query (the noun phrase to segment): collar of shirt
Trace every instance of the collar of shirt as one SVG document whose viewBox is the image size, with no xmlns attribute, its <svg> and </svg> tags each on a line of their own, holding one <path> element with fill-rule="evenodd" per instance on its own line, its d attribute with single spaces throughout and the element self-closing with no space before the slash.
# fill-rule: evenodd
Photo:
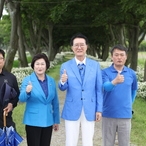
<svg viewBox="0 0 146 146">
<path fill-rule="evenodd" d="M 38 79 L 39 82 L 47 98 L 48 94 L 49 90 L 48 92 L 48 87 L 47 78 L 45 74 L 45 78 L 44 81 L 42 81 Z"/>
<path fill-rule="evenodd" d="M 111 68 L 112 71 L 114 72 L 118 72 L 114 67 L 114 63 L 112 63 Z M 126 66 L 124 64 L 122 71 L 120 72 L 126 72 L 127 70 Z"/>
<path fill-rule="evenodd" d="M 86 65 L 86 56 L 82 62 L 80 61 L 75 57 L 75 60 L 78 66 L 78 64 L 82 64 Z"/>
<path fill-rule="evenodd" d="M 2 68 L 2 73 L 1 71 L 0 75 L 5 75 L 5 72 Z"/>
</svg>

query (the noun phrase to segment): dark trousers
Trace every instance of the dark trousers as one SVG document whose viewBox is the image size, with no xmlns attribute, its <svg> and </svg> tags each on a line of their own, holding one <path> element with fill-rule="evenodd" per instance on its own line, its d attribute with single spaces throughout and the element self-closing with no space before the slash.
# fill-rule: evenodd
<svg viewBox="0 0 146 146">
<path fill-rule="evenodd" d="M 52 126 L 46 127 L 40 127 L 30 126 L 26 125 L 25 127 L 27 140 L 27 145 L 30 146 L 50 146 L 51 139 L 52 133 Z"/>
</svg>

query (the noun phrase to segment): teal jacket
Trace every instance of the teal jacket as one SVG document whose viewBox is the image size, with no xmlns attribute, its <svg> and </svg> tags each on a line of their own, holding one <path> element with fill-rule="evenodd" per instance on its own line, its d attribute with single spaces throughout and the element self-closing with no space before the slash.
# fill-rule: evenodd
<svg viewBox="0 0 146 146">
<path fill-rule="evenodd" d="M 60 123 L 59 110 L 59 102 L 57 93 L 56 88 L 56 84 L 54 79 L 47 75 L 48 89 L 49 93 L 47 99 L 38 80 L 34 72 L 32 74 L 24 78 L 24 79 L 21 86 L 19 100 L 21 102 L 26 102 L 26 105 L 24 114 L 23 123 L 26 125 L 42 127 L 46 127 L 50 126 L 54 124 L 58 124 Z M 30 80 L 33 87 L 31 93 L 29 94 L 26 93 L 26 87 L 28 84 Z"/>
</svg>

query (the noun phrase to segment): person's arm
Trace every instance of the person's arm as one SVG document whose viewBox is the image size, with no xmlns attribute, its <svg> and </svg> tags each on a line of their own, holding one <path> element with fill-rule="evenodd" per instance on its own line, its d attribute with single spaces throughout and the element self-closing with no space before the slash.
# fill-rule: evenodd
<svg viewBox="0 0 146 146">
<path fill-rule="evenodd" d="M 97 68 L 96 75 L 97 73 L 96 78 L 96 90 L 95 88 L 96 92 L 96 121 L 100 121 L 101 117 L 101 115 L 103 108 L 103 93 L 102 88 L 103 84 L 102 79 L 102 74 L 99 63 L 97 63 Z"/>
<path fill-rule="evenodd" d="M 116 77 L 111 81 L 109 81 L 108 77 L 104 72 L 103 76 L 104 74 L 104 79 L 106 79 L 106 80 L 103 85 L 104 90 L 107 91 L 112 91 L 113 89 L 116 85 L 124 82 L 124 76 L 119 73 L 121 72 L 118 72 Z"/>
<path fill-rule="evenodd" d="M 28 98 L 30 98 L 31 97 L 31 92 L 28 93 L 27 92 L 26 90 L 27 90 L 29 84 L 30 84 L 30 75 L 28 75 L 27 77 L 24 78 L 21 85 L 21 88 L 20 88 L 20 95 L 19 95 L 19 100 L 20 102 L 26 102 L 28 100 Z M 31 83 L 32 84 L 32 83 Z M 31 86 L 32 86 L 32 85 Z M 32 87 L 31 87 L 32 88 Z M 29 90 L 30 90 L 30 89 Z"/>
<path fill-rule="evenodd" d="M 116 86 L 111 82 L 113 81 L 110 81 L 109 77 L 106 72 L 106 70 L 102 70 L 102 74 L 103 86 L 103 90 L 108 92 L 114 90 L 112 89 Z"/>
<path fill-rule="evenodd" d="M 8 102 L 7 107 L 6 105 L 4 109 L 3 109 L 6 113 L 6 115 L 10 112 L 17 106 L 18 98 L 18 97 L 20 93 L 18 86 L 17 80 L 15 76 L 11 76 L 11 85 L 12 83 L 11 87 L 10 96 L 13 96 L 9 98 L 9 104 Z"/>
<path fill-rule="evenodd" d="M 136 97 L 137 91 L 138 90 L 132 90 L 132 103 L 134 103 Z"/>
<path fill-rule="evenodd" d="M 53 128 L 56 128 L 54 129 L 55 131 L 58 130 L 59 127 L 56 125 L 60 124 L 60 117 L 59 104 L 58 92 L 57 92 L 55 80 L 53 78 L 52 81 L 54 88 L 54 93 L 55 91 L 54 95 L 55 93 L 54 98 L 52 101 L 53 115 L 54 120 L 54 124 Z"/>
<path fill-rule="evenodd" d="M 16 77 L 14 77 L 13 82 L 13 87 L 11 88 L 14 88 L 17 93 L 16 97 L 15 98 L 11 98 L 9 102 L 10 103 L 11 103 L 13 108 L 15 108 L 17 105 L 19 99 L 18 99 L 20 92 L 18 85 L 18 83 Z"/>
<path fill-rule="evenodd" d="M 62 64 L 60 71 L 60 79 L 58 85 L 59 89 L 63 91 L 67 89 L 68 85 L 67 82 L 68 78 L 67 73 L 65 69 L 62 68 L 64 68 Z"/>
<path fill-rule="evenodd" d="M 110 92 L 108 91 L 112 91 L 115 86 L 116 85 L 112 84 L 112 82 L 108 81 L 104 83 L 103 86 L 104 90 Z"/>
</svg>

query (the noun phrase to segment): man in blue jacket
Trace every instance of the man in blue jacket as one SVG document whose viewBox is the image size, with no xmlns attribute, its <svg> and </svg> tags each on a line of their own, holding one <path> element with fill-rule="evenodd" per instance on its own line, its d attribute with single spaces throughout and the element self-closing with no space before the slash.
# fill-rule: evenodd
<svg viewBox="0 0 146 146">
<path fill-rule="evenodd" d="M 88 40 L 85 35 L 79 34 L 75 34 L 71 39 L 70 45 L 75 55 L 76 56 L 72 59 L 62 64 L 60 71 L 60 79 L 59 86 L 60 90 L 65 91 L 66 89 L 66 96 L 64 105 L 62 113 L 62 118 L 65 119 L 66 142 L 66 146 L 77 146 L 80 126 L 81 126 L 82 136 L 82 145 L 85 146 L 93 146 L 93 142 L 94 128 L 95 121 L 100 121 L 101 117 L 102 109 L 102 103 L 103 99 L 102 92 L 102 77 L 100 67 L 98 62 L 90 59 L 86 57 L 86 53 L 88 46 Z"/>
<path fill-rule="evenodd" d="M 126 61 L 127 57 L 127 48 L 121 45 L 117 45 L 113 47 L 111 51 L 111 55 L 113 63 L 111 66 L 103 70 L 102 74 L 103 78 L 103 86 L 104 90 L 103 103 L 103 112 L 102 117 L 103 115 L 102 122 L 103 146 L 114 146 L 116 133 L 117 131 L 118 137 L 118 145 L 121 146 L 129 146 L 130 144 L 130 135 L 131 127 L 132 109 L 132 105 L 134 101 L 136 96 L 137 86 L 137 78 L 135 73 L 134 70 L 133 70 L 129 68 L 124 65 Z"/>
</svg>

